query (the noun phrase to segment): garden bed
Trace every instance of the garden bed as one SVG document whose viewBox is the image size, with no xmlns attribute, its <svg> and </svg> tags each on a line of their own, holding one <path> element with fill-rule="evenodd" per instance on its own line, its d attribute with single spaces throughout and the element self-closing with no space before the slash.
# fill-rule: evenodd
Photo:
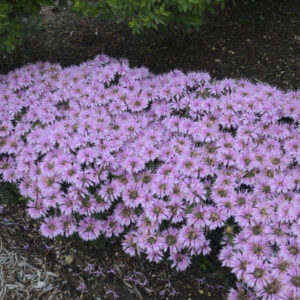
<svg viewBox="0 0 300 300">
<path fill-rule="evenodd" d="M 7 57 L 1 61 L 1 72 L 5 72 L 23 64 L 40 60 L 58 62 L 63 66 L 75 64 L 92 58 L 102 52 L 113 57 L 127 57 L 132 66 L 146 65 L 151 71 L 158 73 L 177 68 L 185 71 L 196 70 L 206 71 L 218 78 L 230 77 L 235 78 L 248 78 L 253 80 L 266 82 L 283 89 L 295 89 L 300 87 L 300 56 L 297 50 L 300 46 L 299 25 L 299 6 L 297 1 L 265 1 L 261 3 L 249 3 L 242 9 L 232 7 L 227 13 L 221 13 L 199 32 L 184 40 L 179 37 L 176 41 L 157 44 L 148 33 L 141 37 L 132 37 L 128 29 L 123 26 L 84 18 L 79 20 L 62 10 L 44 11 L 46 30 L 28 39 L 25 44 L 18 62 L 12 63 Z M 122 299 L 150 299 L 171 297 L 173 293 L 177 299 L 225 299 L 226 289 L 233 284 L 233 279 L 225 269 L 219 273 L 210 274 L 210 265 L 204 271 L 203 262 L 195 260 L 194 264 L 185 272 L 179 273 L 162 264 L 157 265 L 126 256 L 118 243 L 103 243 L 83 242 L 75 239 L 51 241 L 40 236 L 35 223 L 25 215 L 23 204 L 14 202 L 13 206 L 5 204 L 2 213 L 3 219 L 0 225 L 1 237 L 3 244 L 1 253 L 8 256 L 10 251 L 26 258 L 30 265 L 45 271 L 58 275 L 60 279 L 52 283 L 58 285 L 56 298 L 71 299 L 77 298 L 90 299 L 104 298 L 113 299 L 115 293 Z M 51 295 L 28 287 L 24 291 L 24 299 L 28 290 L 31 299 L 48 299 Z M 20 295 L 7 290 L 6 299 L 16 298 Z M 90 265 L 90 272 L 85 268 L 90 264 L 94 265 L 95 269 Z M 1 201 L 9 199 L 6 193 Z M 90 289 L 85 293 L 84 284 Z M 81 283 L 82 291 L 78 290 Z M 35 285 L 42 280 L 36 280 Z M 8 276 L 7 272 L 1 276 Z"/>
</svg>

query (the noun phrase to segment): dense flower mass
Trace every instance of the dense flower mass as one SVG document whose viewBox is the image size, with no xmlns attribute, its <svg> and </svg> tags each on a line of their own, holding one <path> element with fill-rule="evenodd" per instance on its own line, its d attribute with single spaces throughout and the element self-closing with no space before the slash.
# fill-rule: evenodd
<svg viewBox="0 0 300 300">
<path fill-rule="evenodd" d="M 209 74 L 193 72 L 185 74 L 178 70 L 155 76 L 145 68 L 129 68 L 127 61 L 112 59 L 101 54 L 91 61 L 64 69 L 58 65 L 47 63 L 30 64 L 0 77 L 0 169 L 2 180 L 18 184 L 21 194 L 28 199 L 28 213 L 33 218 L 42 218 L 41 233 L 50 238 L 60 235 L 69 236 L 76 232 L 84 240 L 97 239 L 101 234 L 107 237 L 121 236 L 124 251 L 130 255 L 145 254 L 150 261 L 159 262 L 166 257 L 177 270 L 185 270 L 191 262 L 191 256 L 210 254 L 211 246 L 206 233 L 217 228 L 225 228 L 219 257 L 223 265 L 231 268 L 239 281 L 237 289 L 229 292 L 229 299 L 254 299 L 255 295 L 264 299 L 300 299 L 300 293 L 300 192 L 300 91 L 293 91 L 285 93 L 265 84 L 253 84 L 246 80 L 233 80 L 211 81 Z"/>
</svg>

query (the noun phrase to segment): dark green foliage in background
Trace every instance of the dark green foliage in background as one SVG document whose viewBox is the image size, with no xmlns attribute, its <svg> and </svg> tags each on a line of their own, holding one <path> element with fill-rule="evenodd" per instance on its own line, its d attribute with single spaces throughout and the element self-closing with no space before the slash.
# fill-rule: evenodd
<svg viewBox="0 0 300 300">
<path fill-rule="evenodd" d="M 123 22 L 128 24 L 134 34 L 136 33 L 140 33 L 147 28 L 158 29 L 160 25 L 167 26 L 177 25 L 180 28 L 193 28 L 197 30 L 205 21 L 205 17 L 208 12 L 214 13 L 216 8 L 224 8 L 226 0 L 105 0 L 107 1 L 99 0 L 90 1 L 86 0 L 72 0 L 71 10 L 81 16 L 96 16 L 105 19 L 111 19 L 119 23 Z"/>
<path fill-rule="evenodd" d="M 4 52 L 11 53 L 17 49 L 21 45 L 22 41 L 27 35 L 39 30 L 42 28 L 41 23 L 41 19 L 39 13 L 42 6 L 50 5 L 54 5 L 53 0 L 0 0 L 0 52 Z"/>
<path fill-rule="evenodd" d="M 185 29 L 192 28 L 197 30 L 205 21 L 206 16 L 210 13 L 214 13 L 216 8 L 224 8 L 226 0 L 72 0 L 70 1 L 64 0 L 0 0 L 0 52 L 5 52 L 10 53 L 17 51 L 22 42 L 28 35 L 33 33 L 42 29 L 42 21 L 40 15 L 41 8 L 44 6 L 63 6 L 68 7 L 79 16 L 86 16 L 112 20 L 118 23 L 123 23 L 128 24 L 134 34 L 143 32 L 146 29 L 152 29 L 155 31 L 163 27 L 172 30 L 176 24 L 177 31 L 185 32 Z"/>
</svg>

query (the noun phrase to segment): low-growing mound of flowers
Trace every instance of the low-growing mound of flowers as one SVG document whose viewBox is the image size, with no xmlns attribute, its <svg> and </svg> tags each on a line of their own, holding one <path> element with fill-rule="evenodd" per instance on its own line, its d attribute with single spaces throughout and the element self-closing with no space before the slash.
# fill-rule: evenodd
<svg viewBox="0 0 300 300">
<path fill-rule="evenodd" d="M 178 70 L 155 76 L 145 68 L 130 68 L 126 60 L 115 60 L 102 55 L 81 65 L 64 68 L 56 64 L 44 63 L 30 64 L 0 77 L 0 170 L 4 181 L 16 183 L 22 195 L 28 199 L 28 213 L 33 218 L 43 220 L 40 230 L 43 235 L 51 238 L 61 235 L 69 236 L 76 233 L 84 240 L 97 239 L 101 234 L 106 237 L 121 236 L 124 251 L 132 256 L 144 253 L 150 261 L 158 262 L 167 257 L 177 270 L 186 270 L 193 255 L 209 255 L 211 247 L 207 234 L 217 228 L 225 228 L 219 257 L 223 265 L 231 268 L 239 281 L 236 290 L 230 290 L 228 299 L 299 299 L 300 295 L 300 194 L 300 169 L 299 165 L 300 139 L 299 121 L 300 117 L 300 91 L 285 92 L 264 84 L 253 84 L 246 80 L 232 80 L 212 81 L 208 73 L 192 72 L 185 74 Z"/>
</svg>

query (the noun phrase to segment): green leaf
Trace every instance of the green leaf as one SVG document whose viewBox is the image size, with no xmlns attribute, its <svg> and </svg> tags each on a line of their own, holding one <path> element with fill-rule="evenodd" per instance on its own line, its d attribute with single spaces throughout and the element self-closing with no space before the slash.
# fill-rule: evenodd
<svg viewBox="0 0 300 300">
<path fill-rule="evenodd" d="M 187 205 L 185 212 L 185 214 L 187 214 L 191 213 L 194 206 L 195 205 Z"/>
<path fill-rule="evenodd" d="M 52 2 L 54 1 L 49 0 L 40 0 L 38 1 L 41 6 L 53 6 L 56 5 Z"/>
<path fill-rule="evenodd" d="M 58 5 L 63 7 L 67 7 L 68 5 L 68 4 L 67 0 L 59 0 L 59 1 Z"/>
</svg>

